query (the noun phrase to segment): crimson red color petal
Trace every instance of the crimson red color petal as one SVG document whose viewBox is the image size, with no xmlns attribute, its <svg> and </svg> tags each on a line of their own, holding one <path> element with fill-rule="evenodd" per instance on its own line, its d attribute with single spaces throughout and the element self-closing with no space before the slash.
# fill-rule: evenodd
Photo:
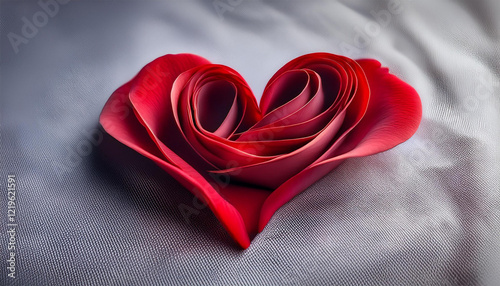
<svg viewBox="0 0 500 286">
<path fill-rule="evenodd" d="M 263 229 L 277 209 L 348 158 L 366 156 L 387 150 L 411 137 L 418 127 L 422 113 L 420 99 L 413 88 L 390 73 L 376 61 L 367 59 L 355 61 L 345 57 L 326 53 L 313 53 L 296 58 L 278 70 L 266 86 L 259 108 L 248 84 L 236 71 L 224 66 L 211 64 L 207 59 L 191 54 L 166 55 L 155 60 L 142 69 L 136 77 L 113 93 L 103 109 L 99 120 L 105 130 L 119 141 L 152 160 L 207 204 L 229 233 L 241 247 L 246 248 L 255 234 Z"/>
<path fill-rule="evenodd" d="M 171 175 L 195 195 L 206 203 L 222 223 L 229 233 L 238 244 L 244 248 L 248 247 L 250 242 L 249 231 L 254 231 L 255 227 L 247 227 L 242 217 L 242 213 L 234 208 L 227 200 L 223 199 L 220 193 L 216 191 L 211 183 L 207 180 L 196 170 L 161 142 L 161 146 L 155 145 L 153 136 L 147 131 L 150 131 L 138 117 L 138 113 L 131 104 L 130 97 L 133 86 L 141 79 L 141 72 L 135 78 L 115 91 L 106 103 L 100 116 L 100 123 L 107 132 L 119 141 L 135 150 L 146 157 L 152 160 Z M 176 61 L 191 60 L 191 55 L 175 55 Z M 168 59 L 159 58 L 152 63 L 162 62 Z M 259 197 L 257 196 L 249 202 L 258 201 Z M 246 220 L 251 220 L 255 218 L 250 218 L 246 215 Z M 172 54 L 167 57 L 172 59 Z"/>
<path fill-rule="evenodd" d="M 370 85 L 371 95 L 369 105 L 366 113 L 360 122 L 350 133 L 346 133 L 333 144 L 331 149 L 324 154 L 314 163 L 300 173 L 283 184 L 272 193 L 263 204 L 259 224 L 259 232 L 263 229 L 276 210 L 310 185 L 331 171 L 346 159 L 356 157 L 366 156 L 385 151 L 409 139 L 417 130 L 421 120 L 422 110 L 420 98 L 414 88 L 388 72 L 388 68 L 382 68 L 378 61 L 370 59 L 357 60 L 363 69 Z"/>
</svg>

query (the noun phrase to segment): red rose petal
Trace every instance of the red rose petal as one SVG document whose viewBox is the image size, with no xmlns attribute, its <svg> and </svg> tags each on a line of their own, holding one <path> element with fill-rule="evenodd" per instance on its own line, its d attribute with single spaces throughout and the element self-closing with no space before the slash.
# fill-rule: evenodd
<svg viewBox="0 0 500 286">
<path fill-rule="evenodd" d="M 239 74 L 229 68 L 217 65 L 207 65 L 199 68 L 190 70 L 180 75 L 175 82 L 171 93 L 174 119 L 186 140 L 200 156 L 214 166 L 210 169 L 223 168 L 227 168 L 227 162 L 236 161 L 240 165 L 255 162 L 261 162 L 267 160 L 267 158 L 250 154 L 236 147 L 237 144 L 232 143 L 228 140 L 214 135 L 204 134 L 196 125 L 191 104 L 190 98 L 195 91 L 196 83 L 202 79 L 203 75 L 215 70 L 218 74 L 218 79 L 223 79 L 230 80 L 237 86 L 238 95 L 245 104 L 246 111 L 243 115 L 242 123 L 247 124 L 253 120 L 252 126 L 261 117 L 253 95 L 246 85 Z"/>
<path fill-rule="evenodd" d="M 106 103 L 100 115 L 100 123 L 107 132 L 119 141 L 135 150 L 145 156 L 149 158 L 155 157 L 164 159 L 164 157 L 153 142 L 149 139 L 149 135 L 142 125 L 137 121 L 130 106 L 130 102 L 128 96 L 132 84 L 132 80 L 119 88 L 113 93 Z"/>
<path fill-rule="evenodd" d="M 193 98 L 194 116 L 196 124 L 200 126 L 207 131 L 213 133 L 219 137 L 226 137 L 233 133 L 232 131 L 235 127 L 238 112 L 237 107 L 237 103 L 236 88 L 234 84 L 221 80 L 217 80 L 206 84 L 197 92 L 195 94 Z"/>
<path fill-rule="evenodd" d="M 230 174 L 232 178 L 250 184 L 255 184 L 273 190 L 280 186 L 284 182 L 292 176 L 296 174 L 312 163 L 318 157 L 323 153 L 326 146 L 333 138 L 343 123 L 345 112 L 342 112 L 330 122 L 322 132 L 309 143 L 294 151 L 264 162 L 240 166 L 224 170 L 216 171 L 212 171 L 215 173 L 225 173 Z M 262 176 L 262 174 L 270 174 L 266 176 Z"/>
<path fill-rule="evenodd" d="M 254 126 L 257 127 L 264 126 L 282 118 L 279 115 L 284 114 L 288 115 L 296 111 L 306 104 L 310 99 L 311 94 L 310 75 L 306 70 L 292 70 L 282 74 L 273 84 L 272 83 L 266 91 L 273 95 L 263 97 L 268 100 L 260 103 L 261 113 L 265 116 Z M 286 109 L 286 111 L 279 112 L 279 109 Z M 278 115 L 272 116 L 276 112 Z"/>
<path fill-rule="evenodd" d="M 347 73 L 355 76 L 340 79 L 341 85 L 325 79 L 337 79 L 333 74 L 339 75 L 339 73 L 332 73 L 332 68 L 316 62 L 316 56 L 324 57 L 324 54 L 313 54 L 298 58 L 284 66 L 289 66 L 297 62 L 302 63 L 296 67 L 307 68 L 313 66 L 325 78 L 323 88 L 325 92 L 325 100 L 331 107 L 326 111 L 332 113 L 328 118 L 329 123 L 325 122 L 320 126 L 322 130 L 310 142 L 296 150 L 262 162 L 258 162 L 212 172 L 230 174 L 232 178 L 245 183 L 253 184 L 274 190 L 314 162 L 319 157 L 325 152 L 332 143 L 338 131 L 345 133 L 354 128 L 364 115 L 367 107 L 370 94 L 367 81 L 361 67 L 353 60 L 343 57 L 339 57 L 338 67 L 342 66 Z M 274 94 L 270 93 L 265 93 L 268 102 L 272 102 Z M 339 98 L 339 90 L 333 87 L 339 88 L 341 86 L 352 88 L 342 90 Z M 276 81 L 281 78 L 281 74 L 273 77 Z M 342 108 L 340 113 L 335 116 L 338 108 Z M 263 176 L 258 174 L 273 174 L 269 176 Z M 342 103 L 347 101 L 345 109 Z"/>
<path fill-rule="evenodd" d="M 323 88 L 323 84 L 320 76 L 315 72 L 309 69 L 302 69 L 309 74 L 310 78 L 310 88 L 312 92 L 314 92 L 310 99 L 306 104 L 296 111 L 290 113 L 281 119 L 272 123 L 273 126 L 284 125 L 282 126 L 297 124 L 311 120 L 317 116 L 322 113 L 322 110 L 326 110 L 325 101 Z M 342 78 L 340 74 L 338 74 L 337 77 Z M 340 91 L 341 87 L 336 88 Z M 265 94 L 268 94 L 267 89 Z"/>
<path fill-rule="evenodd" d="M 327 152 L 313 164 L 274 190 L 263 204 L 259 224 L 259 232 L 263 229 L 276 210 L 292 198 L 336 167 L 346 159 L 350 158 L 370 155 L 387 150 L 409 139 L 417 130 L 421 119 L 422 113 L 421 101 L 417 93 L 412 87 L 395 76 L 388 73 L 388 68 L 382 68 L 380 63 L 375 60 L 368 59 L 357 61 L 364 71 L 370 87 L 371 93 L 370 99 L 366 114 L 357 126 L 332 146 L 333 152 Z"/>
<path fill-rule="evenodd" d="M 194 67 L 211 63 L 202 57 L 190 54 L 179 54 L 177 55 L 167 55 L 156 59 L 147 65 L 140 71 L 135 80 L 130 95 L 130 100 L 138 114 L 143 120 L 152 133 L 161 138 L 163 134 L 168 133 L 169 124 L 174 123 L 171 119 L 172 114 L 166 111 L 171 110 L 170 91 L 175 80 L 181 73 Z"/>
<path fill-rule="evenodd" d="M 107 132 L 119 141 L 135 150 L 146 157 L 152 160 L 170 174 L 185 187 L 207 204 L 235 241 L 244 248 L 248 247 L 250 242 L 249 233 L 255 233 L 257 228 L 257 216 L 254 211 L 259 210 L 261 203 L 269 193 L 257 189 L 250 192 L 239 192 L 237 186 L 226 186 L 223 193 L 231 193 L 230 198 L 238 201 L 242 199 L 247 202 L 245 209 L 238 210 L 216 191 L 217 185 L 205 178 L 197 171 L 161 142 L 153 142 L 148 131 L 145 127 L 145 123 L 135 116 L 139 113 L 133 110 L 129 97 L 130 92 L 138 78 L 138 76 L 113 93 L 105 105 L 100 117 L 100 123 Z M 167 153 L 165 157 L 160 150 Z"/>
<path fill-rule="evenodd" d="M 246 249 L 254 234 L 263 229 L 276 210 L 293 197 L 329 172 L 347 158 L 370 155 L 389 149 L 411 137 L 418 127 L 421 117 L 421 102 L 415 90 L 390 73 L 375 60 L 354 60 L 326 53 L 314 53 L 291 60 L 273 76 L 266 87 L 260 104 L 264 117 L 259 110 L 254 96 L 244 79 L 235 71 L 225 66 L 213 65 L 199 56 L 186 54 L 164 56 L 148 64 L 133 80 L 121 87 L 110 97 L 101 114 L 100 121 L 106 131 L 118 140 L 156 163 L 207 204 L 236 242 Z M 240 180 L 250 184 L 240 185 L 233 180 Z M 250 187 L 253 183 L 262 187 Z"/>
</svg>

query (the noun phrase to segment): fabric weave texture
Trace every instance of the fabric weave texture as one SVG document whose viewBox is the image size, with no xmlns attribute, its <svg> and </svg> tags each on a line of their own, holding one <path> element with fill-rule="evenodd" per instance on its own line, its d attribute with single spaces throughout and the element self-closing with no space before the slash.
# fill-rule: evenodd
<svg viewBox="0 0 500 286">
<path fill-rule="evenodd" d="M 500 88 L 500 21 L 497 16 L 500 6 L 497 0 L 467 1 L 249 1 L 38 1 L 1 1 L 0 6 L 0 249 L 0 285 L 495 285 L 499 281 L 500 249 Z M 239 249 L 212 213 L 158 166 L 109 137 L 98 125 L 99 113 L 110 94 L 154 58 L 169 53 L 191 52 L 236 69 L 247 80 L 255 95 L 261 95 L 267 81 L 279 67 L 299 55 L 321 51 L 340 54 L 353 58 L 374 58 L 416 89 L 422 100 L 423 118 L 419 129 L 411 139 L 388 152 L 347 161 L 278 210 L 247 250 Z M 16 278 L 7 277 L 7 174 L 16 176 Z M 13 46 L 11 32 L 26 40 Z M 23 28 L 30 23 L 37 29 Z"/>
</svg>

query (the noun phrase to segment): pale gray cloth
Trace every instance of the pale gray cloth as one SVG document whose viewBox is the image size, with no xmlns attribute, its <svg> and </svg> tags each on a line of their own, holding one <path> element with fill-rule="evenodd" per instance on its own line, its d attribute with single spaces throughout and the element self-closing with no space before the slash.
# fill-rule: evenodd
<svg viewBox="0 0 500 286">
<path fill-rule="evenodd" d="M 434 285 L 498 285 L 500 261 L 500 102 L 499 98 L 500 38 L 499 1 L 262 1 L 242 0 L 176 1 L 73 1 L 55 5 L 45 1 L 1 1 L 1 28 L 0 213 L 2 224 L 0 235 L 0 285 Z M 239 249 L 209 210 L 199 205 L 192 195 L 153 163 L 113 140 L 98 128 L 98 115 L 111 92 L 136 74 L 147 63 L 163 54 L 191 52 L 236 69 L 246 78 L 258 98 L 271 75 L 286 62 L 304 53 L 320 51 L 377 59 L 418 90 L 423 104 L 423 120 L 414 138 L 383 154 L 349 160 L 280 209 L 246 251 Z M 16 279 L 8 278 L 7 173 L 16 175 Z M 197 212 L 185 220 L 178 206 L 188 206 Z"/>
</svg>

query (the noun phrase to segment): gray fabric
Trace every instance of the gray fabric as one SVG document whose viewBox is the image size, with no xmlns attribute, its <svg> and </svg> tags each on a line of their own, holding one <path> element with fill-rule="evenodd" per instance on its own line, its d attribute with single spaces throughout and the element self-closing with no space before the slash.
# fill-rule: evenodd
<svg viewBox="0 0 500 286">
<path fill-rule="evenodd" d="M 500 147 L 499 53 L 500 1 L 400 1 L 401 5 L 395 12 L 393 1 L 283 1 L 218 0 L 212 1 L 72 1 L 47 8 L 51 16 L 35 1 L 1 1 L 1 105 L 0 250 L 0 285 L 277 285 L 497 285 L 500 256 Z M 258 98 L 267 80 L 281 65 L 303 53 L 325 51 L 349 56 L 376 58 L 417 89 L 423 101 L 423 120 L 416 136 L 394 149 L 371 157 L 349 160 L 279 210 L 246 251 L 239 249 L 208 209 L 200 207 L 191 194 L 151 162 L 118 143 L 98 129 L 98 114 L 112 91 L 132 77 L 148 62 L 167 53 L 191 52 L 236 69 L 246 78 Z M 7 277 L 7 173 L 16 175 L 16 279 Z M 23 35 L 23 16 L 32 23 L 34 15 L 40 27 L 15 50 L 7 34 Z M 191 206 L 197 213 L 185 220 L 178 206 Z"/>
</svg>

